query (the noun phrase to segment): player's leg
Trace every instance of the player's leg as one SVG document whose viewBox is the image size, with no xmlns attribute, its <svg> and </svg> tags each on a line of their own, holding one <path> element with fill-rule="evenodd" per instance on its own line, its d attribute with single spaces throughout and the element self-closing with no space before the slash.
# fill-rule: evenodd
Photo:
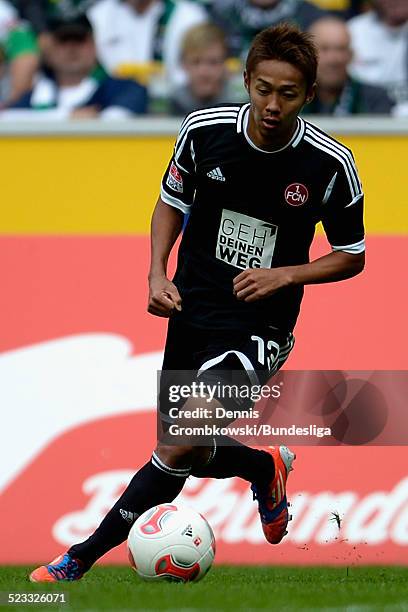
<svg viewBox="0 0 408 612">
<path fill-rule="evenodd" d="M 246 445 L 225 436 L 221 436 L 214 440 L 214 445 L 210 450 L 208 459 L 205 464 L 194 464 L 191 472 L 193 476 L 201 478 L 209 477 L 219 479 L 228 478 L 236 476 L 251 483 L 269 481 L 275 476 L 275 466 L 274 461 L 269 452 L 262 449 L 257 449 Z"/>
<path fill-rule="evenodd" d="M 286 360 L 295 343 L 292 333 L 283 333 L 268 328 L 253 332 L 214 332 L 208 331 L 195 344 L 196 349 L 201 346 L 202 350 L 195 350 L 192 362 L 199 373 L 197 380 L 215 386 L 217 382 L 232 383 L 228 378 L 228 371 L 235 371 L 235 382 L 248 383 L 248 373 L 245 369 L 250 368 L 249 384 L 265 383 L 276 373 Z M 233 476 L 237 476 L 262 487 L 265 482 L 271 482 L 275 476 L 275 461 L 271 454 L 271 448 L 255 449 L 222 435 L 213 443 L 212 438 L 205 443 L 211 445 L 211 453 L 196 453 L 192 474 L 199 477 L 227 478 Z M 249 406 L 236 405 L 233 399 L 226 405 L 225 398 L 219 398 L 218 405 L 233 410 L 247 409 Z M 182 408 L 193 410 L 195 406 L 193 400 L 189 400 Z M 169 424 L 175 422 L 164 413 L 161 419 Z M 195 332 L 187 329 L 185 333 L 194 336 Z M 217 418 L 214 425 L 223 425 Z M 183 371 L 183 365 L 179 363 L 179 369 Z M 207 419 L 205 423 L 210 424 L 212 419 Z"/>
<path fill-rule="evenodd" d="M 223 445 L 217 444 L 212 455 L 207 463 L 192 467 L 191 475 L 200 478 L 210 477 L 217 478 L 239 477 L 250 482 L 254 498 L 258 501 L 260 518 L 265 536 L 268 542 L 274 544 L 279 543 L 286 534 L 287 523 L 291 518 L 288 511 L 289 504 L 286 497 L 286 484 L 289 473 L 293 469 L 292 464 L 296 456 L 292 451 L 285 446 L 269 446 L 262 450 L 252 448 L 237 442 L 232 445 Z"/>
<path fill-rule="evenodd" d="M 187 444 L 177 445 L 160 442 L 150 461 L 134 476 L 127 488 L 97 529 L 85 542 L 75 545 L 68 551 L 71 556 L 81 560 L 85 569 L 89 568 L 95 561 L 109 550 L 122 542 L 126 539 L 133 520 L 147 509 L 159 503 L 172 501 L 179 493 L 192 469 L 192 464 L 201 466 L 201 474 L 217 477 L 239 476 L 253 483 L 261 490 L 275 478 L 275 468 L 276 462 L 269 452 L 248 447 L 242 444 L 236 443 L 228 447 L 219 444 L 217 451 L 211 447 L 195 448 Z M 166 371 L 174 371 L 186 362 L 186 355 L 191 352 L 187 342 L 182 342 L 182 332 L 179 326 L 172 325 L 171 330 L 178 329 L 177 339 L 171 332 L 169 335 L 164 363 Z M 189 398 L 184 406 L 193 410 L 201 402 L 194 398 Z M 177 340 L 177 356 L 182 355 L 181 363 L 175 356 L 172 348 L 176 345 Z M 194 348 L 200 348 L 200 339 L 195 337 Z M 170 383 L 166 378 L 163 385 L 166 391 Z"/>
<path fill-rule="evenodd" d="M 204 465 L 194 466 L 192 475 L 199 477 L 223 478 L 237 476 L 249 481 L 255 498 L 258 502 L 261 520 L 266 539 L 271 543 L 279 543 L 286 533 L 286 527 L 290 517 L 287 510 L 286 483 L 295 455 L 285 447 L 267 447 L 263 449 L 254 449 L 225 437 L 215 440 L 215 446 L 208 462 Z M 269 379 L 284 364 L 295 342 L 291 333 L 285 336 L 275 333 L 271 339 L 271 332 L 267 331 L 258 335 L 252 335 L 243 343 L 241 354 L 247 358 L 242 360 L 243 364 L 249 362 L 259 376 L 258 380 L 262 383 Z M 254 339 L 257 344 L 257 349 L 255 352 L 253 343 Z M 263 367 L 266 363 L 269 367 L 267 373 Z M 258 350 L 261 344 L 265 351 Z M 218 362 L 217 367 L 221 367 Z"/>
<path fill-rule="evenodd" d="M 191 470 L 193 447 L 184 446 L 161 449 L 159 444 L 150 460 L 135 474 L 126 489 L 95 531 L 88 539 L 71 547 L 66 554 L 59 557 L 49 564 L 38 568 L 31 573 L 30 580 L 37 582 L 52 582 L 62 580 L 75 580 L 81 578 L 84 572 L 90 568 L 96 560 L 113 548 L 126 540 L 134 520 L 147 509 L 158 504 L 172 501 L 179 494 Z M 183 333 L 181 328 L 170 323 L 166 347 L 164 365 L 170 369 L 176 370 L 189 361 L 191 353 L 191 337 Z M 182 354 L 182 363 L 179 359 Z"/>
<path fill-rule="evenodd" d="M 220 347 L 214 347 L 213 354 L 209 353 L 206 360 L 198 370 L 202 373 L 199 379 L 215 386 L 218 382 L 227 386 L 233 381 L 229 379 L 229 371 L 235 371 L 235 383 L 241 383 L 243 387 L 248 386 L 267 383 L 286 361 L 294 345 L 294 339 L 292 333 L 282 334 L 275 331 L 263 330 L 256 333 L 236 334 L 236 337 L 227 335 Z M 264 480 L 274 478 L 274 462 L 268 449 L 256 449 L 248 446 L 226 436 L 219 436 L 214 442 L 214 446 L 209 460 L 205 466 L 194 466 L 194 475 L 201 477 L 226 478 L 236 476 L 253 483 L 260 479 Z M 219 402 L 228 410 L 240 412 L 253 407 L 253 402 L 248 402 L 243 405 L 235 402 L 233 398 L 219 398 Z M 224 359 L 220 360 L 217 355 L 225 355 Z M 233 345 L 237 350 L 229 351 Z M 241 371 L 241 378 L 236 376 Z"/>
<path fill-rule="evenodd" d="M 124 492 L 105 517 L 94 533 L 85 541 L 70 548 L 68 552 L 73 557 L 80 559 L 84 564 L 85 569 L 89 569 L 94 562 L 110 550 L 125 541 L 132 525 L 138 516 L 150 508 L 158 504 L 172 501 L 182 489 L 191 470 L 180 468 L 173 468 L 161 461 L 156 452 L 154 452 L 151 459 L 135 474 Z M 183 448 L 184 453 L 188 456 L 190 449 Z"/>
<path fill-rule="evenodd" d="M 165 463 L 155 451 L 152 457 L 133 477 L 125 491 L 107 514 L 95 532 L 86 540 L 71 547 L 67 553 L 48 565 L 39 567 L 30 574 L 30 579 L 35 582 L 52 582 L 62 580 L 77 580 L 101 557 L 110 550 L 126 540 L 134 520 L 146 510 L 158 504 L 172 501 L 179 494 L 190 472 L 188 468 L 173 468 Z M 188 463 L 192 449 L 184 446 L 178 453 L 178 459 Z"/>
</svg>

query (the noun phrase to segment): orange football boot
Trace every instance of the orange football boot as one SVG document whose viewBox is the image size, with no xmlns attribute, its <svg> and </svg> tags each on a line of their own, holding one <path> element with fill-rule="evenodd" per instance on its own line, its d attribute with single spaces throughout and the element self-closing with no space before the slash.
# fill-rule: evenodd
<svg viewBox="0 0 408 612">
<path fill-rule="evenodd" d="M 273 479 L 265 488 L 258 485 L 253 484 L 251 488 L 254 498 L 258 501 L 260 517 L 264 534 L 267 541 L 272 544 L 278 544 L 287 533 L 287 527 L 288 521 L 292 518 L 288 512 L 288 504 L 286 496 L 286 483 L 289 472 L 293 469 L 292 464 L 296 455 L 285 446 L 275 447 L 272 446 L 262 449 L 270 453 L 274 461 L 275 467 L 275 474 Z"/>
<path fill-rule="evenodd" d="M 79 580 L 82 576 L 84 572 L 83 563 L 79 560 L 72 557 L 67 553 L 59 556 L 50 563 L 50 564 L 38 567 L 30 574 L 29 578 L 31 582 L 47 582 L 70 581 Z"/>
</svg>

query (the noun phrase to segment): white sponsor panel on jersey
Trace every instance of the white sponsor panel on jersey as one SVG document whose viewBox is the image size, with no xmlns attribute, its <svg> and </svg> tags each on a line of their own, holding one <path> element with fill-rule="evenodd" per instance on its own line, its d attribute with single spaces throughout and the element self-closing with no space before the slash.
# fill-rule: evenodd
<svg viewBox="0 0 408 612">
<path fill-rule="evenodd" d="M 218 234 L 216 250 L 216 257 L 225 263 L 241 269 L 254 268 L 267 268 L 271 267 L 278 227 L 265 221 L 223 208 Z"/>
</svg>

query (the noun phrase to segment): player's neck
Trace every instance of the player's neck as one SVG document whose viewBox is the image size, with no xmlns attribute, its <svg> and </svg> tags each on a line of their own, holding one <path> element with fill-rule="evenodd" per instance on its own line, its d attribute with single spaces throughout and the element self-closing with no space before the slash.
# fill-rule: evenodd
<svg viewBox="0 0 408 612">
<path fill-rule="evenodd" d="M 252 113 L 249 113 L 249 119 L 246 128 L 246 134 L 253 144 L 258 148 L 268 152 L 278 151 L 286 146 L 291 140 L 297 128 L 297 116 L 293 123 L 287 126 L 287 128 L 283 130 L 277 129 L 275 133 L 266 135 L 261 132 L 256 123 Z"/>
</svg>

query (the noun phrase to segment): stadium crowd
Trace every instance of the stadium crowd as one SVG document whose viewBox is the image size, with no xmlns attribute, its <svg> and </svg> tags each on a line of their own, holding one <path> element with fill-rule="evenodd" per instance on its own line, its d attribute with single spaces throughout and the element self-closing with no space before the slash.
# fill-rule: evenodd
<svg viewBox="0 0 408 612">
<path fill-rule="evenodd" d="M 248 47 L 254 35 L 265 27 L 284 21 L 293 22 L 313 35 L 319 52 L 318 90 L 315 99 L 303 112 L 342 116 L 358 114 L 390 114 L 396 116 L 408 116 L 408 0 L 43 0 L 0 0 L 0 34 L 1 56 L 0 89 L 0 119 L 123 117 L 149 113 L 180 116 L 196 109 L 224 102 L 244 102 L 248 98 L 242 81 L 242 69 Z"/>
</svg>

